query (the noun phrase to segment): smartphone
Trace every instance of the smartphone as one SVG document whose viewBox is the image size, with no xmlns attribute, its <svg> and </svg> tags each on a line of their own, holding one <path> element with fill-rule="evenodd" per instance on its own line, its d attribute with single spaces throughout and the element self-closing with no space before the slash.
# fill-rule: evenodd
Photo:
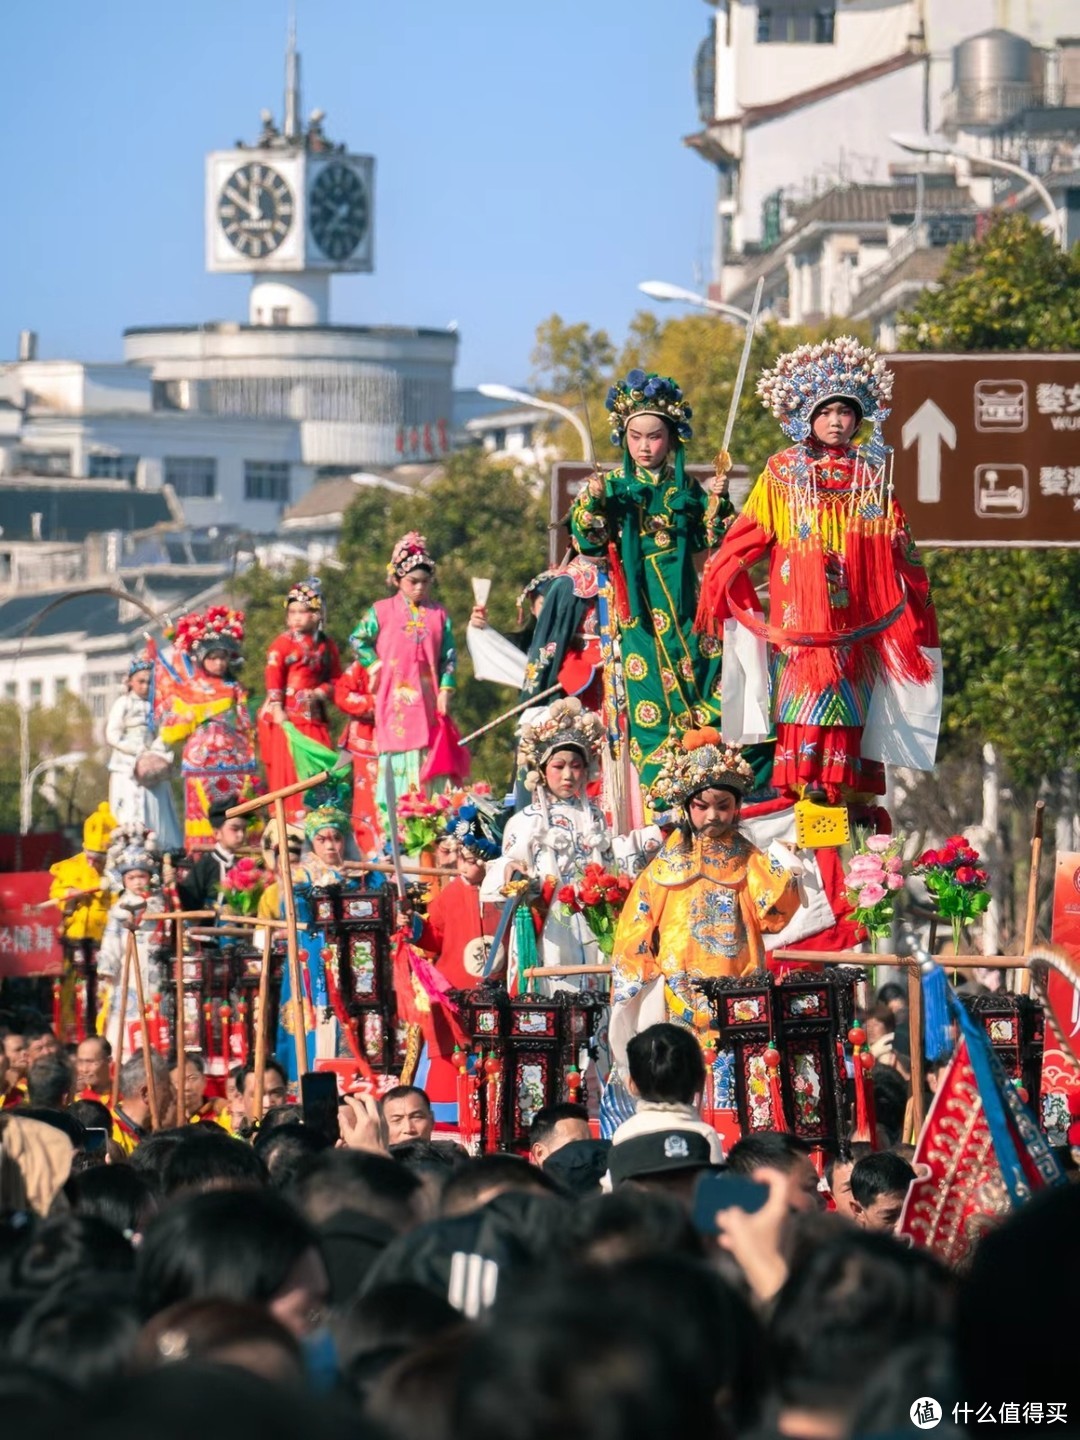
<svg viewBox="0 0 1080 1440">
<path fill-rule="evenodd" d="M 712 1236 L 718 1234 L 715 1219 L 718 1210 L 736 1208 L 752 1214 L 763 1208 L 769 1196 L 768 1186 L 745 1176 L 724 1171 L 704 1172 L 698 1179 L 694 1192 L 692 1219 L 695 1229 L 703 1235 Z"/>
<path fill-rule="evenodd" d="M 339 1093 L 337 1076 L 332 1072 L 309 1072 L 301 1075 L 301 1099 L 304 1125 L 323 1136 L 333 1146 L 340 1137 L 338 1118 Z"/>
<path fill-rule="evenodd" d="M 88 1155 L 103 1155 L 107 1152 L 108 1131 L 101 1127 L 87 1127 L 83 1144 L 83 1152 Z"/>
</svg>

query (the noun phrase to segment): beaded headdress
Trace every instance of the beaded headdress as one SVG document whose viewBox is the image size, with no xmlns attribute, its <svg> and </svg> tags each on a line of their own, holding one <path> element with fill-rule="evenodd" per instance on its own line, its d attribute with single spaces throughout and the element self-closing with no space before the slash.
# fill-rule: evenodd
<svg viewBox="0 0 1080 1440">
<path fill-rule="evenodd" d="M 858 408 L 862 419 L 872 426 L 870 448 L 882 452 L 881 425 L 890 412 L 888 405 L 892 394 L 893 374 L 875 352 L 850 336 L 840 336 L 833 340 L 804 345 L 779 357 L 774 367 L 762 373 L 757 386 L 757 393 L 791 439 L 799 443 L 810 435 L 813 412 L 821 405 L 833 400 L 849 400 Z"/>
<path fill-rule="evenodd" d="M 534 722 L 522 726 L 518 754 L 519 766 L 525 773 L 523 782 L 527 790 L 535 790 L 540 786 L 542 769 L 552 755 L 561 749 L 574 749 L 581 753 L 589 766 L 599 757 L 605 738 L 604 727 L 598 715 L 585 709 L 575 696 L 557 700 L 539 715 Z"/>
<path fill-rule="evenodd" d="M 680 737 L 671 737 L 666 744 L 666 754 L 648 796 L 651 807 L 657 811 L 669 811 L 686 804 L 693 795 L 707 788 L 721 788 L 733 791 L 741 797 L 754 787 L 753 769 L 742 756 L 739 747 L 724 745 L 718 731 L 711 727 L 686 732 Z"/>
<path fill-rule="evenodd" d="M 428 550 L 426 538 L 417 532 L 409 532 L 394 545 L 390 561 L 387 566 L 387 576 L 388 582 L 403 578 L 414 570 L 424 569 L 435 575 L 436 565 Z"/>
<path fill-rule="evenodd" d="M 155 834 L 139 823 L 115 827 L 110 837 L 105 868 L 106 873 L 121 880 L 128 873 L 136 870 L 145 871 L 155 879 L 159 877 L 161 860 L 157 851 Z"/>
<path fill-rule="evenodd" d="M 683 393 L 674 379 L 638 369 L 632 369 L 625 378 L 612 386 L 607 393 L 605 405 L 612 417 L 611 443 L 618 446 L 624 443 L 626 427 L 630 419 L 637 415 L 654 414 L 670 422 L 679 440 L 686 443 L 693 435 L 689 422 L 693 410 L 685 401 Z"/>
<path fill-rule="evenodd" d="M 291 586 L 284 603 L 286 610 L 291 603 L 298 602 L 321 614 L 323 607 L 322 583 L 317 577 L 309 576 L 303 580 L 297 581 Z"/>
<path fill-rule="evenodd" d="M 129 663 L 128 672 L 128 678 L 140 673 L 153 671 L 154 665 L 152 659 L 144 653 L 133 657 Z"/>
</svg>

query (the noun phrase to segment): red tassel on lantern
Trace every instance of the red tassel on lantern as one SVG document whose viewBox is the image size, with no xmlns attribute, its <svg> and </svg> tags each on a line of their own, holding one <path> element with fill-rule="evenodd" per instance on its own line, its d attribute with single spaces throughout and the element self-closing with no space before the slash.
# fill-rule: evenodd
<svg viewBox="0 0 1080 1440">
<path fill-rule="evenodd" d="M 774 1042 L 770 1041 L 763 1055 L 763 1059 L 767 1072 L 770 1098 L 773 1120 L 773 1129 L 779 1132 L 789 1131 L 784 1109 L 779 1074 L 782 1057 Z"/>
<path fill-rule="evenodd" d="M 485 1149 L 490 1153 L 498 1149 L 499 1134 L 499 1113 L 500 1085 L 502 1070 L 501 1060 L 491 1051 L 483 1066 L 487 1086 L 486 1101 Z"/>
<path fill-rule="evenodd" d="M 866 1031 L 860 1026 L 855 1026 L 847 1033 L 853 1048 L 855 1099 L 856 1104 L 855 1125 L 852 1139 L 856 1142 L 870 1143 L 875 1151 L 878 1146 L 873 1088 L 868 1079 L 868 1071 L 873 1067 L 874 1058 L 866 1047 Z"/>
</svg>

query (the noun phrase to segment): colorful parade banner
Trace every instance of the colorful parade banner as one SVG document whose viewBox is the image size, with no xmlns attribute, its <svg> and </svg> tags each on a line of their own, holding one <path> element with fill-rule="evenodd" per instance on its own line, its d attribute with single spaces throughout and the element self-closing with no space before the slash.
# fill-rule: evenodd
<svg viewBox="0 0 1080 1440">
<path fill-rule="evenodd" d="M 1060 852 L 1056 860 L 1051 931 L 1054 951 L 1033 953 L 1032 967 L 1036 983 L 1047 1012 L 1041 1086 L 1041 1121 L 1053 1145 L 1064 1145 L 1075 1112 L 1080 1111 L 1080 853 Z"/>
</svg>

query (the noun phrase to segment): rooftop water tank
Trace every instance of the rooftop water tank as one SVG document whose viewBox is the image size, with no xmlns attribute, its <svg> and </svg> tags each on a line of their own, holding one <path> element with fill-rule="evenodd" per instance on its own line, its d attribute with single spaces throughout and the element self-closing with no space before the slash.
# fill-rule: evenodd
<svg viewBox="0 0 1080 1440">
<path fill-rule="evenodd" d="M 1044 66 L 1043 54 L 1023 37 L 1003 29 L 992 29 L 965 40 L 953 48 L 954 120 L 958 125 L 995 125 L 1006 120 L 1032 104 L 1042 89 Z"/>
</svg>

